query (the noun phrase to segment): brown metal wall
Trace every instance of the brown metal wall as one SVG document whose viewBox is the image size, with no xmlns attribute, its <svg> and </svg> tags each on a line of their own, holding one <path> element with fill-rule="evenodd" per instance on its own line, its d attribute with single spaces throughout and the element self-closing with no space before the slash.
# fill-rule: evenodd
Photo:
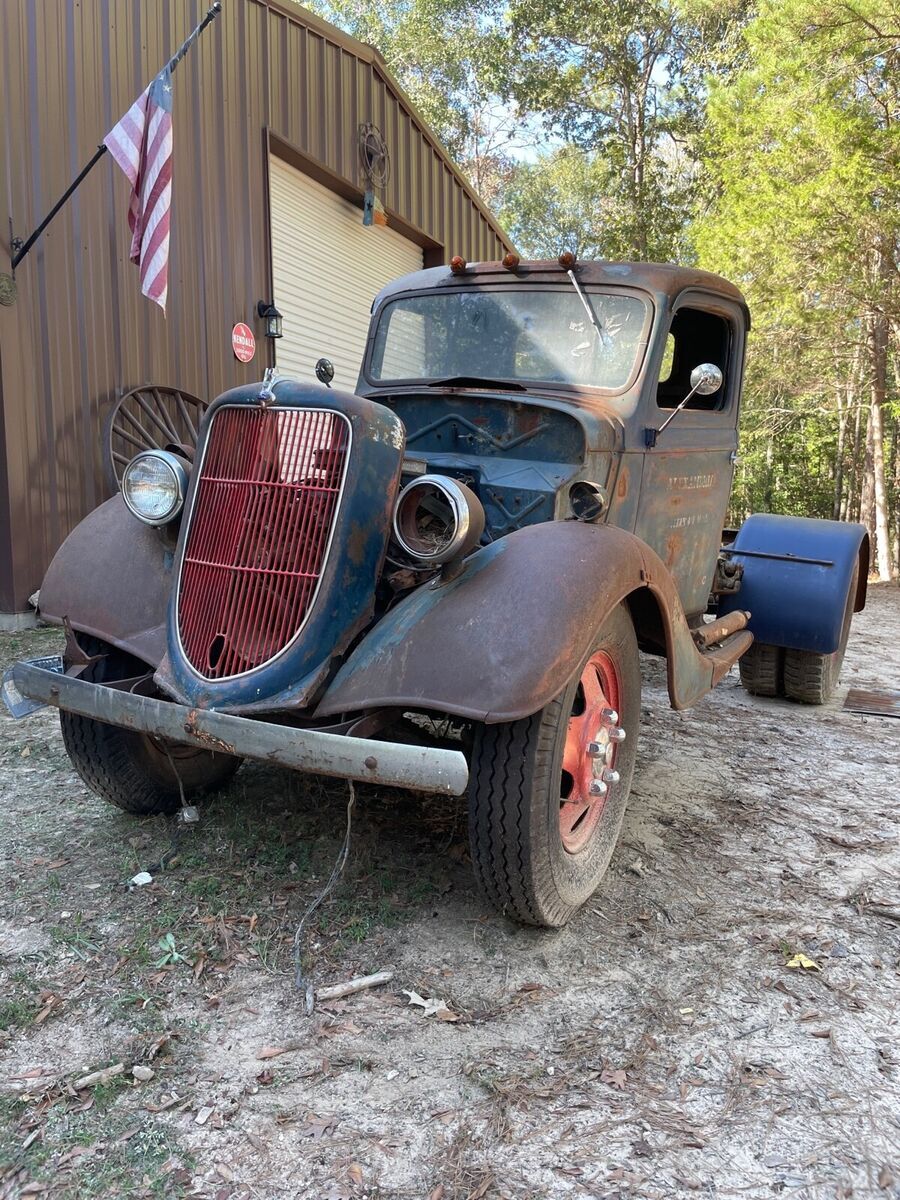
<svg viewBox="0 0 900 1200">
<path fill-rule="evenodd" d="M 505 237 L 420 121 L 376 54 L 288 1 L 224 0 L 223 11 L 180 67 L 174 78 L 174 199 L 167 317 L 140 295 L 137 269 L 128 263 L 127 182 L 109 158 L 104 158 L 17 269 L 17 303 L 0 309 L 0 574 L 0 611 L 21 610 L 62 538 L 103 496 L 99 440 L 104 414 L 117 395 L 143 382 L 171 383 L 206 397 L 260 376 L 267 356 L 255 302 L 269 297 L 271 276 L 266 171 L 268 144 L 348 195 L 360 195 L 357 126 L 373 120 L 385 134 L 394 167 L 383 201 L 395 227 L 420 241 L 438 261 L 458 252 L 470 259 L 498 258 L 506 249 Z M 5 114 L 0 149 L 0 271 L 9 271 L 11 235 L 27 236 L 111 127 L 200 18 L 208 5 L 201 0 L 4 0 L 0 8 L 0 100 Z M 231 356 L 230 330 L 241 319 L 258 333 L 257 357 L 245 368 Z"/>
</svg>

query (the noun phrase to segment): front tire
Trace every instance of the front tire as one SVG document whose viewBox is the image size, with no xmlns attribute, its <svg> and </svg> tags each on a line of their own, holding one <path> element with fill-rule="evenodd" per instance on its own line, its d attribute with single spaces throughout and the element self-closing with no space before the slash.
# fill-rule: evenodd
<svg viewBox="0 0 900 1200">
<path fill-rule="evenodd" d="M 169 814 L 177 810 L 181 803 L 180 780 L 187 802 L 226 785 L 240 766 L 242 759 L 187 746 L 125 729 L 61 710 L 60 721 L 65 748 L 78 775 L 91 791 L 125 811 L 135 815 Z M 103 683 L 130 678 L 146 671 L 146 664 L 97 639 L 80 634 L 79 643 L 88 654 L 103 655 L 86 668 L 80 677 L 90 682 Z"/>
<path fill-rule="evenodd" d="M 637 750 L 641 684 L 637 641 L 628 609 L 623 603 L 605 620 L 592 649 L 562 694 L 534 715 L 514 722 L 478 727 L 473 748 L 469 797 L 469 830 L 474 872 L 483 891 L 498 909 L 525 924 L 548 927 L 563 926 L 596 889 L 607 868 L 622 825 Z M 591 794 L 591 784 L 603 783 L 606 771 L 606 795 Z"/>
</svg>

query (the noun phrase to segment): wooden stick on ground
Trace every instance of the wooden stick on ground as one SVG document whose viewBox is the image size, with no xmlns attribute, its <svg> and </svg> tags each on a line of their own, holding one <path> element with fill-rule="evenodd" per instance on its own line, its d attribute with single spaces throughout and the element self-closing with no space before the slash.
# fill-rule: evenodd
<svg viewBox="0 0 900 1200">
<path fill-rule="evenodd" d="M 94 1086 L 98 1084 L 105 1083 L 111 1078 L 124 1072 L 124 1063 L 120 1062 L 114 1065 L 92 1072 L 75 1081 L 73 1088 L 77 1091 Z"/>
<path fill-rule="evenodd" d="M 394 971 L 384 970 L 370 975 L 356 978 L 340 984 L 316 988 L 316 1001 L 327 1001 L 336 999 L 362 991 L 388 982 L 393 979 Z"/>
</svg>

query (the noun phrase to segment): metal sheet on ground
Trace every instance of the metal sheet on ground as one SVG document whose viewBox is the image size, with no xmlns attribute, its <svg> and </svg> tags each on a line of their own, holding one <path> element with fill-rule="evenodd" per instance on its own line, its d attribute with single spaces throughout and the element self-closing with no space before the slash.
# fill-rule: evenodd
<svg viewBox="0 0 900 1200">
<path fill-rule="evenodd" d="M 849 691 L 843 705 L 844 709 L 849 711 L 866 714 L 900 718 L 900 691 L 888 691 L 857 689 L 853 688 Z"/>
</svg>

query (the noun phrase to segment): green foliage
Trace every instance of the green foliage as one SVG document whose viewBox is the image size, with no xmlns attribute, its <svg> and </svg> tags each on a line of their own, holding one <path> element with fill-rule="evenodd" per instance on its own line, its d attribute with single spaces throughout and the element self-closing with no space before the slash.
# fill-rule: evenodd
<svg viewBox="0 0 900 1200">
<path fill-rule="evenodd" d="M 900 174 L 900 32 L 895 11 L 883 0 L 765 0 L 744 33 L 740 68 L 711 86 L 704 139 L 705 165 L 715 189 L 715 202 L 693 230 L 700 263 L 740 281 L 757 317 L 745 398 L 742 508 L 769 507 L 830 517 L 841 499 L 834 481 L 839 470 L 859 476 L 863 469 L 858 445 L 853 452 L 846 437 L 838 460 L 839 429 L 854 426 L 856 409 L 869 403 L 878 367 L 872 342 L 878 322 L 897 317 L 897 243 L 900 227 L 896 198 Z"/>
<path fill-rule="evenodd" d="M 457 160 L 464 164 L 502 151 L 503 135 L 490 118 L 510 50 L 496 14 L 487 6 L 465 0 L 312 0 L 307 6 L 354 36 L 377 47 L 421 113 Z"/>
<path fill-rule="evenodd" d="M 895 0 L 620 0 L 584 5 L 571 0 L 511 0 L 480 5 L 467 0 L 314 0 L 319 12 L 380 49 L 394 72 L 527 256 L 553 257 L 566 247 L 583 257 L 695 262 L 733 278 L 745 290 L 754 315 L 733 518 L 760 509 L 866 519 L 881 542 L 882 569 L 900 537 L 897 413 L 900 402 L 898 241 L 900 237 L 900 21 Z M 883 435 L 866 450 L 866 430 Z"/>
</svg>

